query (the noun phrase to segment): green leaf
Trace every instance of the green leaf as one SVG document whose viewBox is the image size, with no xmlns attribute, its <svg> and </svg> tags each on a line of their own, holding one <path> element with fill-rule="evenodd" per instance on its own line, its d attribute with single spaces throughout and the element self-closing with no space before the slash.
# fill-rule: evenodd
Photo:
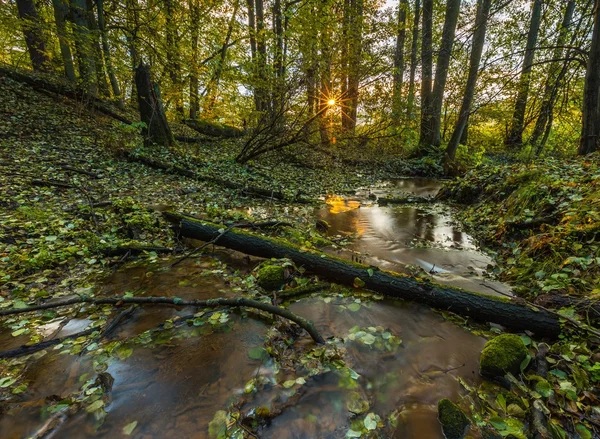
<svg viewBox="0 0 600 439">
<path fill-rule="evenodd" d="M 553 393 L 552 387 L 548 381 L 544 379 L 541 380 L 537 382 L 535 387 L 536 391 L 544 397 L 546 398 L 550 397 Z"/>
<path fill-rule="evenodd" d="M 16 383 L 16 378 L 10 377 L 6 377 L 1 379 L 0 380 L 0 388 L 5 388 L 11 386 L 15 381 Z"/>
<path fill-rule="evenodd" d="M 345 437 L 348 438 L 360 438 L 362 435 L 363 434 L 359 431 L 355 431 L 357 430 L 349 429 L 351 430 L 348 430 Z"/>
<path fill-rule="evenodd" d="M 137 426 L 138 422 L 136 421 L 134 421 L 124 426 L 122 430 L 124 435 L 130 435 Z"/>
<path fill-rule="evenodd" d="M 499 407 L 505 412 L 506 412 L 506 401 L 504 395 L 501 393 L 499 393 L 496 399 L 496 401 Z"/>
<path fill-rule="evenodd" d="M 365 286 L 365 282 L 359 278 L 357 277 L 356 277 L 353 282 L 353 286 L 356 288 L 362 288 Z"/>
<path fill-rule="evenodd" d="M 371 277 L 372 277 L 374 273 L 373 269 L 369 268 L 368 270 L 367 268 L 367 272 L 370 278 Z"/>
<path fill-rule="evenodd" d="M 592 433 L 582 424 L 577 424 L 575 428 L 577 432 L 581 439 L 592 439 Z"/>
<path fill-rule="evenodd" d="M 98 399 L 100 400 L 97 400 L 85 408 L 88 413 L 90 413 L 94 412 L 100 409 L 104 406 L 104 402 L 102 399 Z"/>
<path fill-rule="evenodd" d="M 347 306 L 348 310 L 353 311 L 351 312 L 356 312 L 360 310 L 361 306 L 359 303 L 354 302 L 354 303 L 351 304 Z"/>
<path fill-rule="evenodd" d="M 117 348 L 115 352 L 117 356 L 120 360 L 126 360 L 133 352 L 133 348 L 125 345 L 122 345 Z"/>
<path fill-rule="evenodd" d="M 376 338 L 371 334 L 366 334 L 361 340 L 363 343 L 367 345 L 371 345 L 375 342 Z"/>
<path fill-rule="evenodd" d="M 521 361 L 520 368 L 521 372 L 525 371 L 526 369 L 529 365 L 532 358 L 531 357 L 528 353 L 522 362 Z"/>
<path fill-rule="evenodd" d="M 296 384 L 296 380 L 288 380 L 284 382 L 283 382 L 282 386 L 287 389 L 291 388 L 292 387 Z"/>
<path fill-rule="evenodd" d="M 28 328 L 21 328 L 17 330 L 12 332 L 11 335 L 14 337 L 16 337 L 28 331 Z"/>
<path fill-rule="evenodd" d="M 377 424 L 379 420 L 379 416 L 373 413 L 368 413 L 363 422 L 366 429 L 370 431 L 374 430 L 377 428 Z"/>
<path fill-rule="evenodd" d="M 267 354 L 264 348 L 259 346 L 258 346 L 251 348 L 248 352 L 248 357 L 254 360 L 261 360 L 266 357 Z"/>
<path fill-rule="evenodd" d="M 531 338 L 529 336 L 525 335 L 521 335 L 520 337 L 524 344 L 527 346 L 531 344 Z"/>
</svg>

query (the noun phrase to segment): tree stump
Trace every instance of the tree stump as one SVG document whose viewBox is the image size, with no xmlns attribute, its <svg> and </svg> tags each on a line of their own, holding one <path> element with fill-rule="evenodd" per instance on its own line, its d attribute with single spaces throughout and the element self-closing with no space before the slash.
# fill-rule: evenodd
<svg viewBox="0 0 600 439">
<path fill-rule="evenodd" d="M 136 68 L 135 77 L 140 117 L 145 126 L 142 131 L 145 141 L 145 146 L 157 145 L 169 148 L 173 143 L 173 136 L 169 126 L 161 100 L 159 87 L 151 80 L 150 66 L 143 63 Z"/>
</svg>

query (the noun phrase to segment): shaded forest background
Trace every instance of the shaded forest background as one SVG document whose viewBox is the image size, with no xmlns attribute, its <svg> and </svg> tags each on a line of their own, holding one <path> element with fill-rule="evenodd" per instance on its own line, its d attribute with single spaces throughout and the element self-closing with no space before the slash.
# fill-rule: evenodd
<svg viewBox="0 0 600 439">
<path fill-rule="evenodd" d="M 161 108 L 150 107 L 151 117 L 165 111 L 168 120 L 199 124 L 244 136 L 236 161 L 244 162 L 263 153 L 294 146 L 327 150 L 353 148 L 367 155 L 393 155 L 425 157 L 452 173 L 480 163 L 485 153 L 505 153 L 524 159 L 546 154 L 557 156 L 590 153 L 598 148 L 600 64 L 597 2 L 590 0 L 422 0 L 390 2 L 367 0 L 198 0 L 122 0 L 19 0 L 0 3 L 0 61 L 6 66 L 32 69 L 77 84 L 88 96 L 112 100 L 120 107 L 140 108 L 153 94 Z M 152 127 L 145 126 L 145 134 L 155 143 L 171 146 L 172 134 L 152 135 Z"/>
</svg>

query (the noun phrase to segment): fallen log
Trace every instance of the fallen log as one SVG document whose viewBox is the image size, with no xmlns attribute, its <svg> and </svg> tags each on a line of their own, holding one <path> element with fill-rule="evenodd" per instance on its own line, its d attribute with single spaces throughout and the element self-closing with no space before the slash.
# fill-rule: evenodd
<svg viewBox="0 0 600 439">
<path fill-rule="evenodd" d="M 192 119 L 185 119 L 183 123 L 194 130 L 201 134 L 213 137 L 232 138 L 237 138 L 242 137 L 246 132 L 236 127 L 208 122 L 208 121 Z"/>
<path fill-rule="evenodd" d="M 165 163 L 156 160 L 149 157 L 136 155 L 126 151 L 122 154 L 129 162 L 138 162 L 150 167 L 161 170 L 172 174 L 184 176 L 197 181 L 201 181 L 211 183 L 230 189 L 240 191 L 243 195 L 263 198 L 267 198 L 281 200 L 287 200 L 285 194 L 279 191 L 250 186 L 228 180 L 206 175 L 201 175 L 189 169 L 178 166 Z M 310 203 L 310 201 L 302 197 L 298 194 L 292 201 L 300 203 Z"/>
<path fill-rule="evenodd" d="M 300 249 L 284 241 L 263 237 L 244 231 L 233 229 L 219 238 L 219 245 L 252 255 L 267 258 L 288 258 L 312 272 L 339 283 L 354 285 L 356 277 L 361 279 L 366 288 L 389 297 L 419 302 L 441 310 L 448 310 L 457 314 L 472 318 L 477 321 L 498 323 L 514 331 L 530 331 L 541 337 L 557 338 L 561 331 L 561 324 L 557 315 L 547 310 L 525 305 L 504 297 L 496 297 L 441 285 L 407 276 L 374 269 L 369 266 L 345 260 L 315 251 Z M 173 224 L 176 231 L 182 236 L 206 241 L 210 241 L 221 233 L 223 226 L 173 212 L 164 212 L 163 215 Z"/>
<path fill-rule="evenodd" d="M 377 201 L 380 206 L 392 205 L 409 204 L 426 204 L 434 202 L 436 200 L 432 197 L 412 196 L 408 196 L 406 197 L 396 198 L 386 197 L 378 198 Z"/>
</svg>

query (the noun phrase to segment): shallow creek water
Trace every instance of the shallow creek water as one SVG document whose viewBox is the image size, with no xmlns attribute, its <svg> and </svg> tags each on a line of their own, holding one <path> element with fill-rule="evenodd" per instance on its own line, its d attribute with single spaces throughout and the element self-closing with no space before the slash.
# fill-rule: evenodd
<svg viewBox="0 0 600 439">
<path fill-rule="evenodd" d="M 106 371 L 115 379 L 106 404 L 107 416 L 99 427 L 93 416 L 82 410 L 68 418 L 54 434 L 55 438 L 123 438 L 123 427 L 135 420 L 139 423 L 129 438 L 209 438 L 208 425 L 218 410 L 225 410 L 242 395 L 245 383 L 261 374 L 270 377 L 273 384 L 253 396 L 244 398 L 243 412 L 259 406 L 292 401 L 271 423 L 259 432 L 260 438 L 345 438 L 353 418 L 349 408 L 358 396 L 368 402 L 368 411 L 384 419 L 394 412 L 398 415 L 397 427 L 387 426 L 381 437 L 414 439 L 421 438 L 443 439 L 437 417 L 436 402 L 443 397 L 457 401 L 461 392 L 457 377 L 474 384 L 479 382 L 478 359 L 485 340 L 448 321 L 425 306 L 388 300 L 372 301 L 336 296 L 314 296 L 301 299 L 290 306 L 292 311 L 314 321 L 322 336 L 343 338 L 346 365 L 359 375 L 353 386 L 337 370 L 308 378 L 295 395 L 281 385 L 288 377 L 279 376 L 270 363 L 251 358 L 250 351 L 262 345 L 269 323 L 232 312 L 226 325 L 211 331 L 186 325 L 164 330 L 148 344 L 134 344 L 129 356 L 112 362 Z M 366 191 L 356 197 L 328 198 L 328 205 L 318 211 L 318 216 L 331 224 L 330 234 L 356 234 L 352 249 L 367 253 L 368 263 L 399 271 L 407 264 L 420 266 L 441 281 L 487 292 L 482 275 L 490 259 L 477 251 L 471 239 L 451 224 L 451 213 L 448 209 L 413 206 L 381 207 L 367 201 Z M 84 381 L 97 375 L 89 354 L 73 355 L 50 349 L 46 354 L 28 363 L 25 378 L 29 385 L 26 391 L 3 405 L 0 414 L 0 438 L 26 438 L 41 430 L 48 416 L 43 407 L 79 389 Z M 226 278 L 217 273 L 206 275 L 217 259 L 228 264 L 228 271 L 238 270 L 244 277 L 258 262 L 227 251 L 219 251 L 212 255 L 185 261 L 174 269 L 163 271 L 149 267 L 133 267 L 116 273 L 105 282 L 98 294 L 117 295 L 136 290 L 138 294 L 200 299 L 236 295 Z M 136 311 L 111 335 L 110 340 L 126 340 L 171 319 L 193 313 L 190 309 L 147 307 Z M 370 191 L 379 195 L 409 191 L 422 195 L 434 194 L 440 183 L 426 180 L 403 180 Z M 368 334 L 376 329 L 376 336 L 384 332 L 401 340 L 398 346 L 378 350 L 375 344 L 363 343 L 351 334 Z M 11 339 L 3 329 L 0 333 L 0 348 L 9 349 L 26 341 L 20 337 Z M 91 321 L 75 319 L 61 329 L 61 335 L 83 329 Z M 304 335 L 294 343 L 299 347 L 311 346 L 311 339 Z M 49 335 L 58 328 L 58 322 L 50 322 Z"/>
</svg>

